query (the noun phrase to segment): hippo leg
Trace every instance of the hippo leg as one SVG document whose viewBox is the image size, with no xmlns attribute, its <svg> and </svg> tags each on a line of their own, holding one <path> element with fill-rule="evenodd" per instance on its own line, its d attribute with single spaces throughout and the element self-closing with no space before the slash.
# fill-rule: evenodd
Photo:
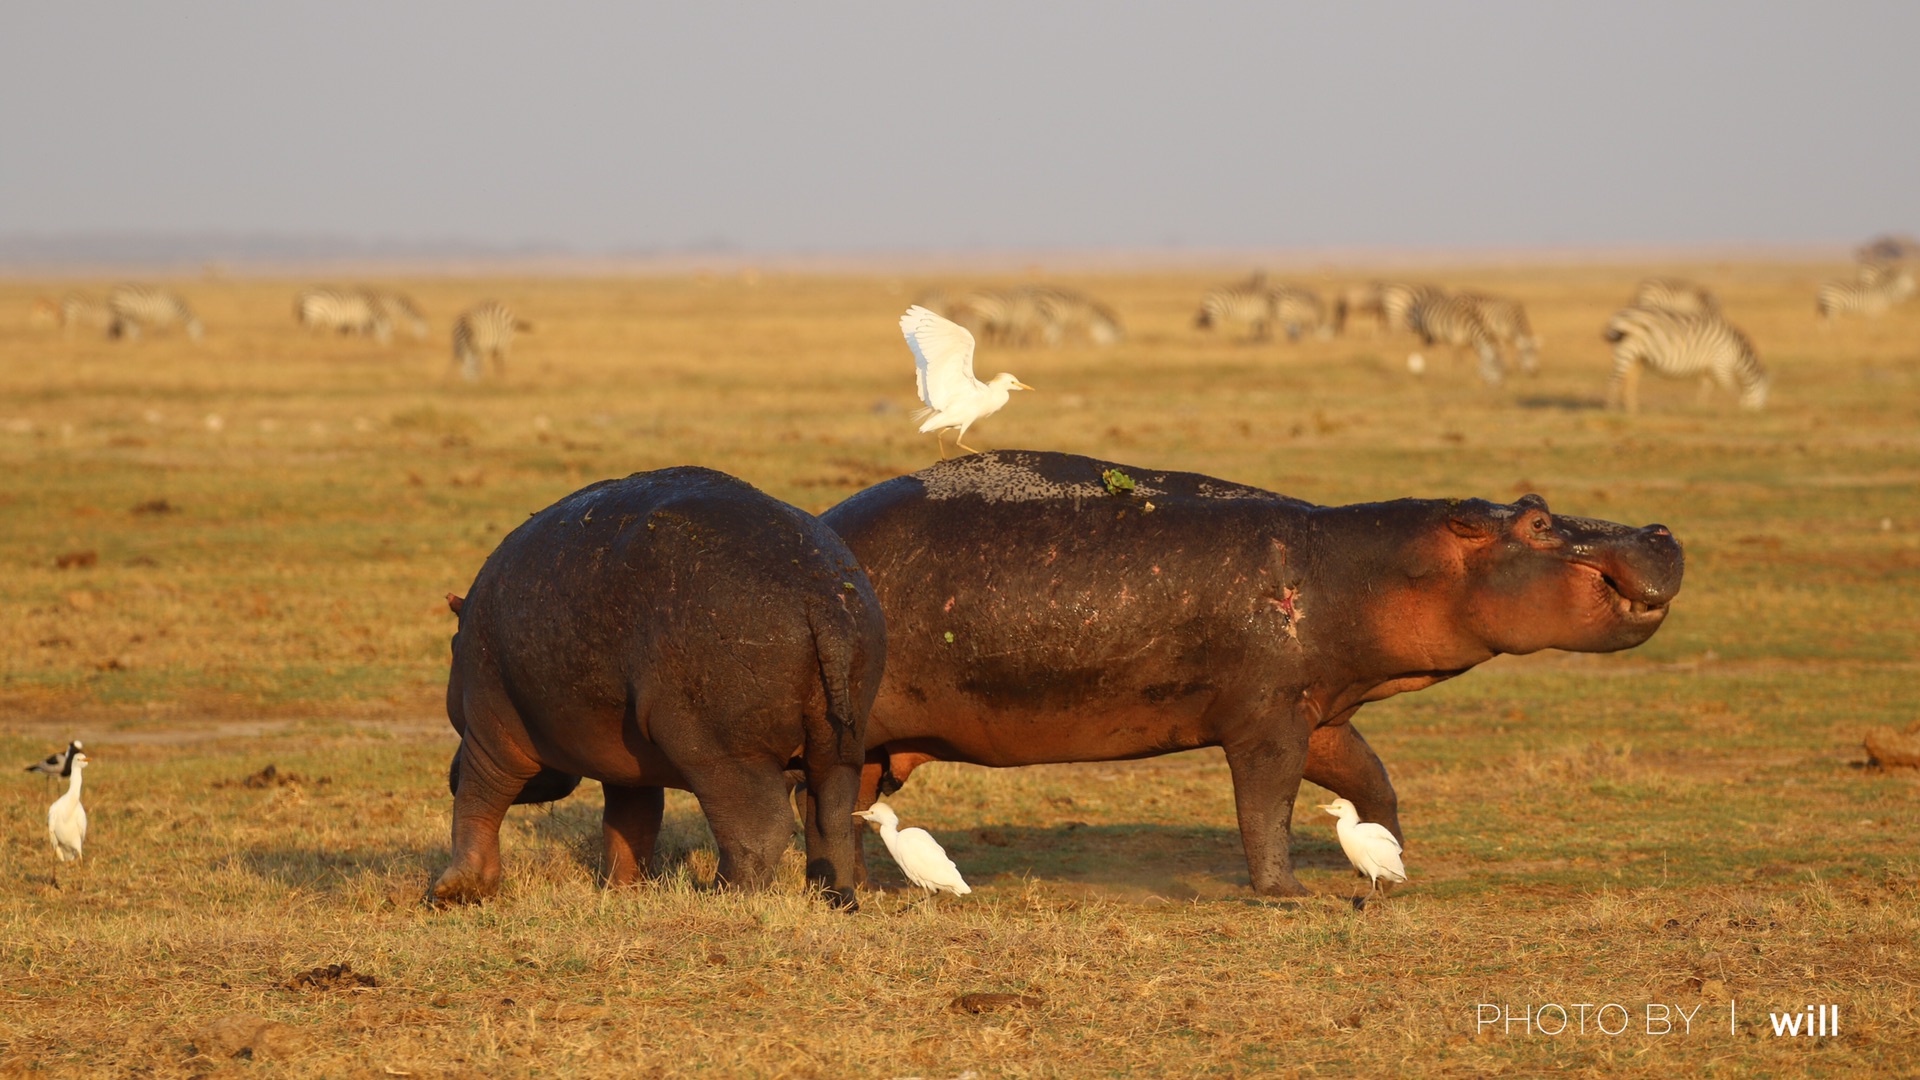
<svg viewBox="0 0 1920 1080">
<path fill-rule="evenodd" d="M 1384 766 L 1358 731 L 1349 722 L 1318 727 L 1311 734 L 1304 778 L 1352 802 L 1362 821 L 1381 823 L 1404 845 L 1404 837 L 1397 815 L 1397 798 Z"/>
<path fill-rule="evenodd" d="M 762 888 L 772 882 L 781 856 L 792 838 L 794 815 L 782 763 L 749 760 L 711 761 L 682 769 L 707 818 L 719 849 L 718 884 L 750 889 Z"/>
<path fill-rule="evenodd" d="M 1236 809 L 1253 888 L 1257 894 L 1272 896 L 1302 896 L 1310 894 L 1293 873 L 1289 846 L 1292 809 L 1307 759 L 1308 738 L 1287 738 L 1284 731 L 1258 739 L 1224 746 L 1233 782 Z"/>
<path fill-rule="evenodd" d="M 664 813 L 664 789 L 660 787 L 623 787 L 608 785 L 604 787 L 605 805 L 603 816 L 606 884 L 609 888 L 629 886 L 654 873 L 653 859 Z"/>
<path fill-rule="evenodd" d="M 503 752 L 475 741 L 471 733 L 463 742 L 458 757 L 458 789 L 454 796 L 452 836 L 453 863 L 434 881 L 429 897 L 436 902 L 472 903 L 494 895 L 501 878 L 499 830 L 505 814 L 523 788 L 540 772 L 540 765 L 524 752 Z"/>
<path fill-rule="evenodd" d="M 848 764 L 835 761 L 808 762 L 804 817 L 807 880 L 823 889 L 830 903 L 836 908 L 857 909 L 854 890 L 861 878 L 856 852 L 860 846 L 853 816 L 860 788 L 861 770 L 857 760 Z"/>
</svg>

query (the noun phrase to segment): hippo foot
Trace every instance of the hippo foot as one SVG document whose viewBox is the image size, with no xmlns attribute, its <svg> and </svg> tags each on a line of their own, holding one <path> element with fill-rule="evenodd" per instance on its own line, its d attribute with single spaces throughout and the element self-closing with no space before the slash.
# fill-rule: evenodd
<svg viewBox="0 0 1920 1080">
<path fill-rule="evenodd" d="M 1289 874 L 1287 877 L 1256 887 L 1255 891 L 1259 896 L 1277 898 L 1298 898 L 1312 895 L 1309 890 Z"/>
<path fill-rule="evenodd" d="M 859 911 L 859 903 L 854 889 L 847 887 L 823 887 L 821 891 L 830 906 L 836 910 L 854 913 Z"/>
<path fill-rule="evenodd" d="M 456 904 L 475 904 L 490 898 L 498 892 L 499 880 L 497 874 L 490 879 L 481 875 L 464 872 L 456 867 L 444 871 L 433 884 L 428 893 L 427 902 L 434 906 L 446 906 Z"/>
</svg>

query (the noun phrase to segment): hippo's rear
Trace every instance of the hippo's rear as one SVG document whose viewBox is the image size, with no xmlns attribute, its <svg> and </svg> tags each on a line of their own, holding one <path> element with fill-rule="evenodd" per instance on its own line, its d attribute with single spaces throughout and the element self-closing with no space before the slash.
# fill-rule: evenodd
<svg viewBox="0 0 1920 1080">
<path fill-rule="evenodd" d="M 448 691 L 449 718 L 463 738 L 454 766 L 453 862 L 432 888 L 437 900 L 472 900 L 492 894 L 499 882 L 498 828 L 505 811 L 535 781 L 564 795 L 554 778 L 593 777 L 605 785 L 607 874 L 612 885 L 633 881 L 650 859 L 660 823 L 663 787 L 688 788 L 698 797 L 720 847 L 720 877 L 730 883 L 756 887 L 770 880 L 793 827 L 785 770 L 797 766 L 808 780 L 808 876 L 849 905 L 854 874 L 854 809 L 867 718 L 885 661 L 885 625 L 867 578 L 841 540 L 814 518 L 720 472 L 678 467 L 595 484 L 536 514 L 501 542 L 461 602 Z"/>
</svg>

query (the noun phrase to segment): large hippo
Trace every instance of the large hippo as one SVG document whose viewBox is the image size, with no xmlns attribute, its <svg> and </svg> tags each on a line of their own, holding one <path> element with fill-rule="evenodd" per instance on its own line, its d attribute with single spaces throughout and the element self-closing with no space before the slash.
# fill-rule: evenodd
<svg viewBox="0 0 1920 1080">
<path fill-rule="evenodd" d="M 1388 773 L 1350 721 L 1361 705 L 1452 678 L 1497 655 L 1553 648 L 1600 652 L 1634 647 L 1657 631 L 1682 580 L 1683 552 L 1668 529 L 1553 516 L 1538 495 L 1505 506 L 1478 500 L 1413 500 L 1327 508 L 1202 475 L 1165 472 L 1059 453 L 1000 450 L 952 461 L 860 491 L 822 516 L 847 542 L 872 579 L 889 623 L 890 657 L 870 721 L 863 805 L 929 759 L 995 766 L 1129 759 L 1218 745 L 1226 754 L 1252 885 L 1262 895 L 1300 895 L 1288 850 L 1291 809 L 1303 776 L 1354 802 L 1362 817 L 1402 835 Z"/>
<path fill-rule="evenodd" d="M 839 538 L 814 518 L 723 473 L 689 466 L 592 484 L 536 514 L 509 534 L 485 563 L 465 598 L 448 598 L 459 617 L 447 694 L 448 717 L 463 739 L 453 762 L 453 861 L 431 888 L 435 900 L 466 902 L 493 894 L 501 877 L 498 830 L 510 803 L 563 797 L 583 775 L 605 784 L 606 873 L 610 884 L 631 883 L 650 861 L 660 825 L 665 786 L 696 794 L 719 846 L 719 878 L 749 888 L 770 881 L 794 825 L 786 770 L 802 773 L 808 786 L 807 873 L 838 905 L 851 906 L 858 869 L 854 818 L 867 719 L 885 661 L 885 625 L 869 581 Z"/>
</svg>

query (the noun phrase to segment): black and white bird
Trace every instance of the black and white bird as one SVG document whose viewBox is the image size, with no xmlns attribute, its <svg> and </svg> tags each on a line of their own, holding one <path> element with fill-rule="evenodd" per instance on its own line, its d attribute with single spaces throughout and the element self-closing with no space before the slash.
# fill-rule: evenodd
<svg viewBox="0 0 1920 1080">
<path fill-rule="evenodd" d="M 929 833 L 920 828 L 898 829 L 898 816 L 885 802 L 875 802 L 868 810 L 855 812 L 854 816 L 878 825 L 881 838 L 891 856 L 913 884 L 927 890 L 929 895 L 944 891 L 957 895 L 966 895 L 972 891 L 942 847 Z"/>
<path fill-rule="evenodd" d="M 69 761 L 73 755 L 81 750 L 82 746 L 78 740 L 73 740 L 65 750 L 56 752 L 26 767 L 25 772 L 44 774 L 50 782 L 52 778 L 66 776 Z"/>
<path fill-rule="evenodd" d="M 66 771 L 70 778 L 69 789 L 54 802 L 49 811 L 49 835 L 61 862 L 79 860 L 87 830 L 87 817 L 81 798 L 83 769 L 88 762 L 87 756 L 74 745 L 66 763 Z"/>
</svg>

